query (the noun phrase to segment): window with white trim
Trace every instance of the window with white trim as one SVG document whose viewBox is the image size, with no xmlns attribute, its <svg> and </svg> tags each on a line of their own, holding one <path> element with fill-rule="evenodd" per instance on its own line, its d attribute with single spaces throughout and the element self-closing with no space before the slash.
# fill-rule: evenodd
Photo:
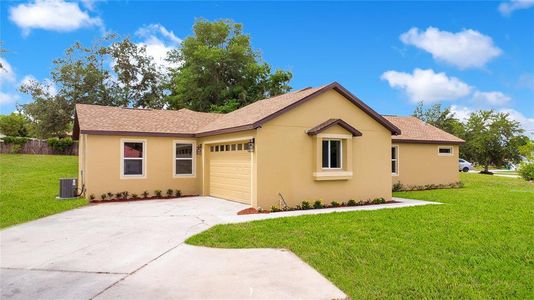
<svg viewBox="0 0 534 300">
<path fill-rule="evenodd" d="M 144 176 L 144 148 L 145 142 L 129 141 L 124 141 L 123 144 L 123 166 L 122 170 L 123 172 L 122 176 Z"/>
<path fill-rule="evenodd" d="M 175 144 L 175 175 L 193 175 L 193 143 L 183 143 L 179 142 Z"/>
<path fill-rule="evenodd" d="M 453 151 L 452 147 L 448 146 L 446 147 L 438 147 L 438 155 L 443 156 L 451 156 L 453 153 Z"/>
<path fill-rule="evenodd" d="M 391 151 L 391 167 L 392 175 L 398 175 L 398 157 L 399 155 L 398 150 L 398 146 L 392 146 Z"/>
<path fill-rule="evenodd" d="M 342 140 L 338 139 L 322 139 L 322 169 L 342 169 Z"/>
</svg>

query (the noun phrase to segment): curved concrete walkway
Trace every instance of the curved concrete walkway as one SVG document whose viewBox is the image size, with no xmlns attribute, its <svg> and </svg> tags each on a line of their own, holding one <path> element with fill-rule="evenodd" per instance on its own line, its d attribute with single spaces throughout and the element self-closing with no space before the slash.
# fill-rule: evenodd
<svg viewBox="0 0 534 300">
<path fill-rule="evenodd" d="M 237 216 L 236 212 L 248 206 L 241 204 L 209 197 L 194 197 L 169 200 L 160 200 L 92 205 L 8 228 L 0 232 L 0 278 L 2 299 L 104 299 L 118 298 L 135 299 L 171 299 L 184 298 L 207 299 L 275 299 L 324 299 L 345 298 L 344 293 L 292 253 L 282 249 L 218 249 L 188 246 L 184 244 L 185 239 L 214 225 L 304 214 L 339 211 L 376 209 L 431 204 L 423 201 L 397 199 L 401 203 L 359 207 L 343 208 L 258 215 Z"/>
</svg>

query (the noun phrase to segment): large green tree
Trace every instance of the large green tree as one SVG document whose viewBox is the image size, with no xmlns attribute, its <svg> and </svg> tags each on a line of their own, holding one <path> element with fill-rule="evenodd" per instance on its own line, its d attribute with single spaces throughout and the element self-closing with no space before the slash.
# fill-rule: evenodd
<svg viewBox="0 0 534 300">
<path fill-rule="evenodd" d="M 430 124 L 447 132 L 460 137 L 464 134 L 464 127 L 462 123 L 457 119 L 455 115 L 450 109 L 450 107 L 444 107 L 439 103 L 434 104 L 426 108 L 421 100 L 417 105 L 413 113 L 413 117 L 414 116 L 429 124 Z"/>
<path fill-rule="evenodd" d="M 33 123 L 37 133 L 41 137 L 62 136 L 68 131 L 73 119 L 75 104 L 79 103 L 120 106 L 163 108 L 166 93 L 164 87 L 164 77 L 161 71 L 157 68 L 153 58 L 146 53 L 146 48 L 131 42 L 128 38 L 120 39 L 114 35 L 110 35 L 89 47 L 76 43 L 67 49 L 64 56 L 53 61 L 54 67 L 51 73 L 51 80 L 39 81 L 32 80 L 24 83 L 20 88 L 21 92 L 31 95 L 33 102 L 21 106 L 22 111 L 26 114 Z"/>
<path fill-rule="evenodd" d="M 519 162 L 521 159 L 520 147 L 524 145 L 528 142 L 528 137 L 522 135 L 523 130 L 518 122 L 510 119 L 508 113 L 498 113 L 490 110 L 488 111 L 478 111 L 471 114 L 465 125 L 465 134 L 463 138 L 467 141 L 463 148 L 463 155 L 466 159 L 474 161 L 484 166 L 485 171 L 488 171 L 488 167 L 492 165 L 499 167 L 503 166 L 506 162 Z"/>
<path fill-rule="evenodd" d="M 193 26 L 193 35 L 186 38 L 182 43 L 180 48 L 173 51 L 168 60 L 180 66 L 172 70 L 171 74 L 172 78 L 170 85 L 171 93 L 169 101 L 172 108 L 187 108 L 200 111 L 228 112 L 261 99 L 284 93 L 290 90 L 289 82 L 292 76 L 291 72 L 280 70 L 272 71 L 271 66 L 262 60 L 260 53 L 252 48 L 250 42 L 250 36 L 243 33 L 242 25 L 229 20 L 214 21 L 198 20 Z"/>
</svg>

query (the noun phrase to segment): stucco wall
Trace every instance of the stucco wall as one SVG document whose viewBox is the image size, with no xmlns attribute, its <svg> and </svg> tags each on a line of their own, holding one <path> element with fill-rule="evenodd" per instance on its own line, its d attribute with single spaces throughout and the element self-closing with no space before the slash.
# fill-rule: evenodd
<svg viewBox="0 0 534 300">
<path fill-rule="evenodd" d="M 417 144 L 410 143 L 392 143 L 399 147 L 399 171 L 398 176 L 392 176 L 392 184 L 399 182 L 404 185 L 414 185 L 418 186 L 430 184 L 447 184 L 459 181 L 458 161 L 459 155 L 459 150 L 457 145 Z M 449 156 L 438 155 L 438 146 L 449 146 L 453 147 L 453 154 Z"/>
<path fill-rule="evenodd" d="M 174 158 L 173 153 L 175 140 L 192 141 L 196 143 L 195 139 L 165 137 L 125 136 L 81 135 L 80 140 L 80 174 L 83 170 L 86 187 L 86 195 L 94 194 L 98 200 L 101 194 L 109 192 L 115 193 L 123 191 L 139 194 L 146 190 L 153 196 L 155 190 L 162 190 L 164 194 L 167 189 L 180 189 L 183 194 L 200 194 L 202 173 L 201 156 L 196 154 L 193 147 L 193 156 L 196 160 L 196 172 L 194 177 L 174 178 L 173 173 Z M 121 178 L 121 139 L 136 140 L 146 140 L 146 171 L 145 178 Z"/>
<path fill-rule="evenodd" d="M 289 205 L 293 206 L 303 201 L 314 201 L 320 199 L 327 204 L 332 201 L 363 200 L 379 197 L 391 199 L 391 182 L 390 161 L 391 135 L 390 131 L 378 123 L 338 93 L 332 90 L 314 98 L 263 125 L 257 132 L 257 205 L 263 208 L 268 208 L 279 203 L 278 193 L 282 194 Z M 304 133 L 309 129 L 331 118 L 340 118 L 362 132 L 363 136 L 351 138 L 352 170 L 353 174 L 348 180 L 331 180 L 319 181 L 314 178 L 317 160 L 316 152 L 316 139 Z M 332 128 L 333 133 L 339 133 L 338 128 Z"/>
</svg>

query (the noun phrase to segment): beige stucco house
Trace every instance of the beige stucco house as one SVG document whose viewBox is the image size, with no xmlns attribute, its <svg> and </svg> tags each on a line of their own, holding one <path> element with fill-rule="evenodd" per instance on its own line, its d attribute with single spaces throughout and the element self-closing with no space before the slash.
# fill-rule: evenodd
<svg viewBox="0 0 534 300">
<path fill-rule="evenodd" d="M 183 194 L 209 195 L 265 208 L 280 204 L 281 195 L 290 206 L 306 201 L 321 199 L 325 202 L 370 199 L 380 197 L 391 199 L 392 178 L 407 184 L 450 183 L 458 181 L 458 144 L 460 140 L 416 119 L 397 117 L 383 117 L 336 82 L 319 88 L 307 88 L 256 102 L 228 114 L 201 113 L 185 109 L 175 111 L 167 110 L 133 109 L 80 104 L 76 106 L 74 137 L 79 139 L 79 178 L 86 190 L 86 195 L 126 191 L 139 194 L 145 191 L 180 189 Z M 441 147 L 449 147 L 451 155 L 445 155 Z"/>
</svg>

